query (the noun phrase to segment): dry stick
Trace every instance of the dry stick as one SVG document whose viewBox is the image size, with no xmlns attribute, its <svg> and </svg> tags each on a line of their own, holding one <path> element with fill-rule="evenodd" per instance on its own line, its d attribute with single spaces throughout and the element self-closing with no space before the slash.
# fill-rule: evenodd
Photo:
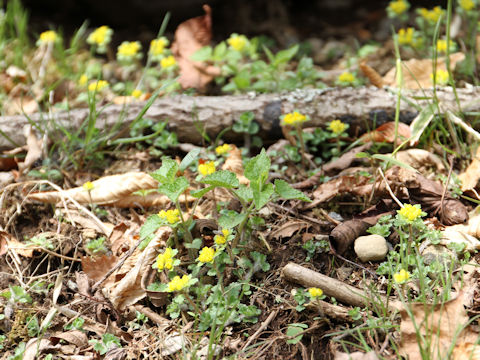
<svg viewBox="0 0 480 360">
<path fill-rule="evenodd" d="M 271 321 L 275 318 L 279 311 L 277 308 L 275 311 L 271 312 L 267 319 L 262 322 L 260 326 L 254 334 L 250 337 L 249 338 L 245 345 L 244 345 L 240 351 L 240 353 L 243 353 L 248 346 L 255 340 L 259 337 L 262 332 L 267 328 Z"/>
<path fill-rule="evenodd" d="M 148 317 L 150 320 L 161 326 L 167 326 L 171 324 L 171 321 L 159 315 L 149 308 L 138 304 L 133 306 L 134 309 Z"/>
<path fill-rule="evenodd" d="M 81 259 L 71 257 L 56 253 L 55 252 L 50 250 L 43 247 L 30 247 L 30 249 L 35 250 L 40 250 L 49 254 L 63 259 L 66 260 L 78 262 L 81 262 Z"/>
<path fill-rule="evenodd" d="M 288 263 L 282 270 L 282 275 L 286 280 L 298 283 L 305 287 L 317 287 L 322 289 L 326 295 L 333 297 L 342 302 L 350 305 L 363 307 L 369 304 L 369 296 L 370 294 L 353 286 L 344 283 L 294 263 Z M 379 296 L 386 305 L 387 302 L 385 297 Z"/>
<path fill-rule="evenodd" d="M 353 320 L 349 314 L 347 309 L 343 307 L 329 303 L 325 301 L 316 299 L 317 300 L 309 302 L 305 307 L 310 310 L 315 310 L 319 312 L 323 316 L 325 315 L 331 318 L 338 319 L 348 322 L 353 322 Z"/>
<path fill-rule="evenodd" d="M 440 215 L 440 220 L 443 224 L 444 218 L 444 212 L 445 204 L 444 202 L 446 194 L 448 190 L 448 185 L 450 181 L 451 176 L 453 169 L 453 163 L 454 157 L 450 155 L 449 160 L 450 166 L 447 179 L 445 184 L 440 203 L 441 214 Z M 438 212 L 438 207 L 437 210 Z"/>
<path fill-rule="evenodd" d="M 323 222 L 317 219 L 301 214 L 293 210 L 277 204 L 273 203 L 272 203 L 268 205 L 276 208 L 290 213 L 291 214 L 313 223 L 318 225 L 323 226 L 330 224 L 331 223 L 325 222 Z"/>
<path fill-rule="evenodd" d="M 404 207 L 402 203 L 400 201 L 394 194 L 388 183 L 388 182 L 381 168 L 378 168 L 378 170 L 380 174 L 385 182 L 385 183 L 387 190 L 394 201 L 402 208 Z"/>
</svg>

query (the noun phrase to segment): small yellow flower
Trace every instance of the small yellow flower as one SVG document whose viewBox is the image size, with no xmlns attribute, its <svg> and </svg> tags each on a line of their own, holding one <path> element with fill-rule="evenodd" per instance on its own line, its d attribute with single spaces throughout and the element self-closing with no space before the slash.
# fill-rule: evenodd
<svg viewBox="0 0 480 360">
<path fill-rule="evenodd" d="M 349 84 L 353 83 L 356 79 L 355 75 L 347 71 L 345 72 L 344 72 L 338 77 L 338 81 L 342 83 Z"/>
<path fill-rule="evenodd" d="M 134 89 L 131 94 L 131 96 L 132 96 L 138 99 L 143 94 L 141 90 L 137 89 Z"/>
<path fill-rule="evenodd" d="M 399 272 L 394 274 L 393 277 L 395 283 L 403 283 L 407 281 L 410 277 L 410 273 L 405 270 L 406 269 L 401 269 Z"/>
<path fill-rule="evenodd" d="M 429 10 L 425 8 L 421 8 L 419 11 L 420 14 L 424 19 L 433 24 L 437 22 L 442 15 L 443 15 L 444 11 L 440 6 L 436 6 L 431 10 Z"/>
<path fill-rule="evenodd" d="M 87 41 L 89 44 L 103 47 L 107 45 L 111 40 L 112 34 L 113 34 L 113 30 L 107 26 L 103 25 L 105 26 L 101 26 L 96 29 L 88 36 Z"/>
<path fill-rule="evenodd" d="M 315 298 L 317 297 L 321 297 L 323 294 L 323 290 L 319 288 L 313 287 L 312 287 L 308 289 L 310 296 Z"/>
<path fill-rule="evenodd" d="M 155 265 L 158 270 L 161 271 L 165 269 L 171 270 L 173 267 L 173 252 L 171 248 L 166 248 L 164 253 L 160 253 L 157 257 L 156 261 L 156 265 Z"/>
<path fill-rule="evenodd" d="M 294 113 L 288 113 L 284 115 L 283 119 L 283 123 L 287 125 L 295 125 L 300 124 L 309 120 L 306 115 L 304 115 L 296 111 L 292 112 Z"/>
<path fill-rule="evenodd" d="M 103 80 L 99 80 L 97 81 L 91 82 L 88 87 L 88 91 L 95 92 L 93 91 L 100 92 L 109 86 L 109 84 L 107 81 Z"/>
<path fill-rule="evenodd" d="M 244 49 L 248 42 L 248 40 L 244 35 L 232 34 L 228 40 L 227 41 L 230 47 L 237 51 L 241 51 Z"/>
<path fill-rule="evenodd" d="M 82 86 L 86 85 L 88 81 L 88 76 L 86 74 L 82 74 L 79 79 L 78 82 L 79 85 Z"/>
<path fill-rule="evenodd" d="M 411 222 L 415 220 L 419 217 L 421 216 L 422 212 L 419 206 L 415 206 L 410 204 L 406 204 L 399 210 L 397 210 L 398 214 L 399 214 L 406 219 Z"/>
<path fill-rule="evenodd" d="M 226 243 L 227 239 L 227 238 L 230 234 L 230 230 L 226 229 L 222 229 L 222 234 L 224 235 L 215 235 L 214 240 L 217 245 L 222 245 Z"/>
<path fill-rule="evenodd" d="M 445 85 L 448 83 L 449 79 L 449 75 L 447 70 L 437 69 L 435 75 L 432 72 L 430 75 L 431 80 L 435 82 L 438 85 Z"/>
<path fill-rule="evenodd" d="M 216 151 L 217 155 L 221 155 L 225 154 L 229 152 L 231 148 L 229 144 L 224 144 L 215 148 L 215 153 Z"/>
<path fill-rule="evenodd" d="M 166 219 L 169 224 L 173 224 L 179 221 L 180 220 L 180 216 L 178 208 L 173 210 L 169 210 L 165 211 L 166 210 L 161 210 L 158 215 L 163 219 Z"/>
<path fill-rule="evenodd" d="M 87 182 L 83 184 L 83 189 L 87 191 L 89 191 L 93 190 L 94 186 L 92 182 L 88 181 Z"/>
<path fill-rule="evenodd" d="M 211 247 L 204 247 L 200 252 L 198 257 L 197 260 L 202 263 L 209 263 L 213 262 L 213 260 L 215 253 L 215 249 Z"/>
<path fill-rule="evenodd" d="M 437 42 L 436 47 L 438 52 L 446 52 L 447 50 L 447 42 L 446 40 L 438 39 Z"/>
<path fill-rule="evenodd" d="M 198 165 L 198 170 L 201 175 L 206 176 L 212 174 L 216 171 L 214 162 L 213 161 L 209 161 Z"/>
<path fill-rule="evenodd" d="M 155 39 L 151 41 L 150 46 L 149 53 L 154 56 L 162 55 L 166 46 L 168 46 L 169 42 L 165 37 L 160 37 L 162 38 Z"/>
<path fill-rule="evenodd" d="M 459 5 L 463 10 L 468 11 L 469 11 L 475 8 L 475 2 L 472 0 L 459 0 Z"/>
<path fill-rule="evenodd" d="M 141 46 L 140 42 L 136 41 L 131 42 L 125 41 L 118 47 L 117 52 L 117 57 L 134 58 L 138 55 L 140 50 L 141 50 Z"/>
<path fill-rule="evenodd" d="M 388 6 L 391 11 L 397 15 L 400 15 L 407 11 L 410 6 L 410 5 L 407 1 L 403 0 L 394 0 L 396 1 L 391 1 Z"/>
<path fill-rule="evenodd" d="M 37 45 L 47 44 L 49 43 L 53 43 L 58 40 L 58 36 L 56 32 L 52 30 L 51 30 L 40 33 L 39 40 L 38 39 Z"/>
<path fill-rule="evenodd" d="M 399 44 L 404 45 L 413 45 L 414 35 L 414 27 L 410 27 L 406 29 L 403 28 L 399 29 L 398 34 L 398 40 Z"/>
<path fill-rule="evenodd" d="M 346 125 L 342 121 L 337 119 L 338 120 L 333 120 L 329 125 L 329 129 L 335 134 L 337 135 L 342 133 L 345 131 Z"/>
<path fill-rule="evenodd" d="M 174 56 L 170 55 L 170 56 L 163 58 L 160 62 L 162 68 L 168 68 L 172 67 L 176 65 L 176 60 Z"/>
<path fill-rule="evenodd" d="M 190 277 L 187 275 L 183 275 L 181 279 L 180 276 L 175 276 L 168 284 L 168 292 L 180 291 L 185 288 L 188 284 Z"/>
</svg>

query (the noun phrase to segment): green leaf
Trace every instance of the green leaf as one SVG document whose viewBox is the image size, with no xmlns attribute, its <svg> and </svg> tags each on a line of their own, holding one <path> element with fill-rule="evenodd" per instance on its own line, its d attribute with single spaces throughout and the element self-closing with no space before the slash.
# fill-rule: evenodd
<svg viewBox="0 0 480 360">
<path fill-rule="evenodd" d="M 301 333 L 306 329 L 308 328 L 308 325 L 300 323 L 291 323 L 293 324 L 289 324 L 287 329 L 286 334 L 289 337 L 296 336 L 296 335 Z M 293 338 L 286 341 L 289 344 L 297 344 L 302 339 L 303 335 L 299 335 L 299 336 Z"/>
<path fill-rule="evenodd" d="M 193 162 L 197 160 L 199 153 L 200 155 L 201 149 L 196 147 L 187 153 L 181 162 L 179 167 L 180 171 L 183 171 L 189 167 Z"/>
<path fill-rule="evenodd" d="M 276 179 L 275 182 L 275 190 L 278 195 L 282 198 L 287 199 L 296 199 L 308 202 L 309 202 L 313 201 L 307 197 L 304 193 L 298 190 L 291 187 L 286 181 L 278 179 Z"/>
<path fill-rule="evenodd" d="M 262 149 L 261 153 L 253 158 L 246 164 L 244 174 L 246 178 L 252 181 L 256 181 L 262 184 L 267 180 L 270 169 L 271 164 L 270 159 L 266 154 L 265 149 Z"/>
<path fill-rule="evenodd" d="M 359 152 L 355 154 L 355 157 L 358 158 L 368 158 L 371 156 L 367 153 L 363 152 Z"/>
<path fill-rule="evenodd" d="M 296 45 L 291 47 L 291 48 L 279 51 L 275 56 L 274 65 L 276 66 L 280 64 L 289 62 L 296 54 L 297 53 L 299 49 L 299 45 L 298 44 Z"/>
<path fill-rule="evenodd" d="M 253 197 L 254 202 L 257 210 L 261 209 L 270 199 L 272 194 L 274 193 L 274 189 L 273 185 L 269 183 L 270 184 L 266 184 L 262 187 L 257 187 L 259 186 L 252 187 Z"/>
<path fill-rule="evenodd" d="M 247 89 L 250 85 L 250 77 L 248 73 L 244 72 L 242 72 L 233 78 L 233 80 L 237 88 L 241 90 Z"/>
<path fill-rule="evenodd" d="M 246 203 L 250 202 L 253 200 L 253 196 L 252 189 L 244 185 L 240 185 L 239 189 L 236 190 L 235 193 L 240 199 Z"/>
<path fill-rule="evenodd" d="M 190 191 L 190 195 L 196 198 L 200 198 L 205 194 L 211 190 L 215 188 L 215 186 L 210 186 L 202 189 Z"/>
<path fill-rule="evenodd" d="M 213 59 L 217 61 L 222 61 L 224 58 L 227 51 L 227 46 L 225 42 L 223 40 L 222 42 L 218 44 L 215 48 L 213 52 Z"/>
<path fill-rule="evenodd" d="M 198 50 L 192 55 L 190 57 L 191 60 L 196 61 L 206 61 L 211 59 L 213 51 L 211 46 L 205 46 Z"/>
<path fill-rule="evenodd" d="M 419 172 L 416 169 L 411 166 L 392 157 L 392 156 L 380 154 L 375 154 L 371 157 L 383 161 L 387 163 L 392 163 L 399 166 L 412 171 L 416 173 L 417 172 Z"/>
<path fill-rule="evenodd" d="M 159 192 L 166 195 L 174 204 L 178 199 L 179 197 L 189 186 L 189 183 L 187 179 L 183 176 L 178 178 L 172 183 L 166 183 L 160 186 L 159 187 Z"/>
<path fill-rule="evenodd" d="M 225 170 L 219 170 L 203 178 L 200 182 L 211 185 L 217 187 L 231 188 L 235 188 L 239 186 L 239 182 L 237 176 L 232 172 Z"/>
<path fill-rule="evenodd" d="M 198 238 L 196 238 L 191 242 L 193 243 L 186 243 L 184 244 L 186 248 L 191 249 L 197 249 L 197 250 L 201 248 L 203 241 L 202 243 L 202 239 Z"/>
<path fill-rule="evenodd" d="M 176 161 L 167 157 L 163 158 L 161 167 L 150 175 L 161 184 L 169 184 L 174 182 L 177 173 L 179 169 L 179 165 Z"/>
<path fill-rule="evenodd" d="M 434 117 L 434 111 L 433 106 L 426 106 L 416 117 L 412 122 L 410 126 L 412 130 L 412 134 L 410 142 L 413 143 L 417 142 L 426 128 L 430 123 Z"/>
<path fill-rule="evenodd" d="M 140 239 L 144 239 L 148 237 L 154 233 L 159 227 L 163 225 L 163 222 L 161 218 L 156 214 L 148 217 L 144 224 L 141 226 L 140 231 Z"/>
<path fill-rule="evenodd" d="M 218 222 L 221 228 L 232 229 L 236 226 L 238 225 L 245 219 L 246 215 L 245 213 L 238 213 L 235 211 L 231 210 L 226 213 L 221 215 L 219 218 Z"/>
</svg>

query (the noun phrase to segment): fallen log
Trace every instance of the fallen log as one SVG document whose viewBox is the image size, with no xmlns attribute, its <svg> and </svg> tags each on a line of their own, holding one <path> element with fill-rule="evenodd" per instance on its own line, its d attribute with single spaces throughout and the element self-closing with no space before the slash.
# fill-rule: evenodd
<svg viewBox="0 0 480 360">
<path fill-rule="evenodd" d="M 327 122 L 338 119 L 349 124 L 354 135 L 359 129 L 372 128 L 374 124 L 378 125 L 393 120 L 397 95 L 394 90 L 363 87 L 361 88 L 338 88 L 298 90 L 283 94 L 247 94 L 235 96 L 196 96 L 179 95 L 157 99 L 144 116 L 157 121 L 167 120 L 171 131 L 175 131 L 182 142 L 201 143 L 202 139 L 199 128 L 203 129 L 212 139 L 223 130 L 233 125 L 243 112 L 252 111 L 255 115 L 255 120 L 260 126 L 260 136 L 268 141 L 282 137 L 279 116 L 295 109 L 309 116 L 311 120 L 305 126 L 314 127 L 324 126 Z M 68 112 L 38 113 L 29 115 L 30 119 L 43 129 L 49 129 L 48 122 L 53 121 L 71 131 L 78 129 L 88 119 L 89 109 L 75 109 Z M 124 105 L 108 105 L 98 114 L 96 127 L 110 129 L 115 123 L 120 122 L 125 126 L 132 122 L 144 106 L 143 102 L 136 102 Z M 417 115 L 419 109 L 430 103 L 433 95 L 433 90 L 406 91 L 402 92 L 406 99 L 401 102 L 400 121 L 408 123 Z M 26 144 L 23 128 L 29 124 L 26 115 L 0 117 L 0 130 L 19 146 Z M 458 102 L 462 110 L 474 111 L 479 109 L 480 87 L 457 90 Z M 439 88 L 436 95 L 443 107 L 459 111 L 452 88 Z M 243 135 L 230 131 L 223 136 L 228 141 L 242 140 Z M 14 146 L 4 136 L 0 136 L 0 150 Z"/>
</svg>

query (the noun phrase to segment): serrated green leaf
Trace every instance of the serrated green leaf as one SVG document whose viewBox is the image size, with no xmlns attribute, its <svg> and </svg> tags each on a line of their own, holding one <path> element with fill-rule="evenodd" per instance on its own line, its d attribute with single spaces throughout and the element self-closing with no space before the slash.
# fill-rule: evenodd
<svg viewBox="0 0 480 360">
<path fill-rule="evenodd" d="M 253 158 L 246 164 L 244 174 L 246 178 L 252 181 L 257 181 L 261 184 L 265 182 L 268 177 L 268 172 L 269 174 L 271 164 L 270 159 L 267 155 L 264 148 L 261 153 Z"/>
<path fill-rule="evenodd" d="M 183 177 L 176 178 L 174 182 L 170 183 L 166 183 L 160 186 L 159 185 L 158 191 L 163 194 L 164 194 L 174 203 L 178 200 L 179 196 L 189 187 L 189 183 L 187 179 L 186 178 L 182 176 Z"/>
<path fill-rule="evenodd" d="M 273 185 L 269 183 L 270 184 L 266 184 L 262 187 L 260 187 L 256 186 L 252 188 L 253 196 L 254 203 L 257 210 L 261 209 L 270 199 L 272 194 L 274 193 L 274 189 Z"/>
<path fill-rule="evenodd" d="M 247 187 L 244 185 L 240 185 L 239 189 L 235 190 L 235 194 L 243 201 L 246 203 L 251 202 L 253 199 L 253 194 L 251 188 Z"/>
<path fill-rule="evenodd" d="M 140 229 L 140 239 L 144 239 L 153 234 L 159 227 L 163 225 L 163 222 L 161 218 L 156 214 L 148 217 Z"/>
<path fill-rule="evenodd" d="M 236 226 L 238 225 L 245 219 L 246 215 L 245 213 L 238 213 L 235 211 L 231 210 L 226 213 L 221 215 L 219 218 L 218 222 L 220 227 L 226 229 L 232 229 Z"/>
<path fill-rule="evenodd" d="M 392 157 L 392 156 L 380 154 L 376 154 L 372 155 L 372 159 L 373 158 L 384 161 L 385 162 L 394 164 L 404 168 L 410 170 L 414 172 L 418 172 L 416 169 L 411 166 Z"/>
<path fill-rule="evenodd" d="M 173 183 L 175 179 L 177 173 L 179 169 L 179 165 L 176 161 L 166 157 L 162 160 L 162 164 L 160 168 L 154 172 L 149 174 L 161 184 Z"/>
<path fill-rule="evenodd" d="M 217 187 L 231 188 L 235 188 L 239 186 L 239 182 L 237 176 L 232 172 L 225 170 L 220 170 L 206 176 L 199 182 L 211 185 Z"/>
<path fill-rule="evenodd" d="M 202 189 L 190 191 L 190 195 L 196 198 L 200 198 L 201 197 L 208 192 L 215 188 L 215 186 L 210 186 Z"/>
<path fill-rule="evenodd" d="M 199 148 L 194 148 L 185 155 L 180 164 L 179 168 L 182 172 L 189 167 L 192 163 L 196 161 L 201 151 L 201 149 Z"/>
<path fill-rule="evenodd" d="M 298 190 L 291 187 L 286 181 L 278 179 L 276 179 L 275 182 L 275 190 L 278 195 L 282 198 L 287 199 L 296 199 L 308 202 L 309 202 L 313 201 L 307 197 L 304 193 Z"/>
</svg>

